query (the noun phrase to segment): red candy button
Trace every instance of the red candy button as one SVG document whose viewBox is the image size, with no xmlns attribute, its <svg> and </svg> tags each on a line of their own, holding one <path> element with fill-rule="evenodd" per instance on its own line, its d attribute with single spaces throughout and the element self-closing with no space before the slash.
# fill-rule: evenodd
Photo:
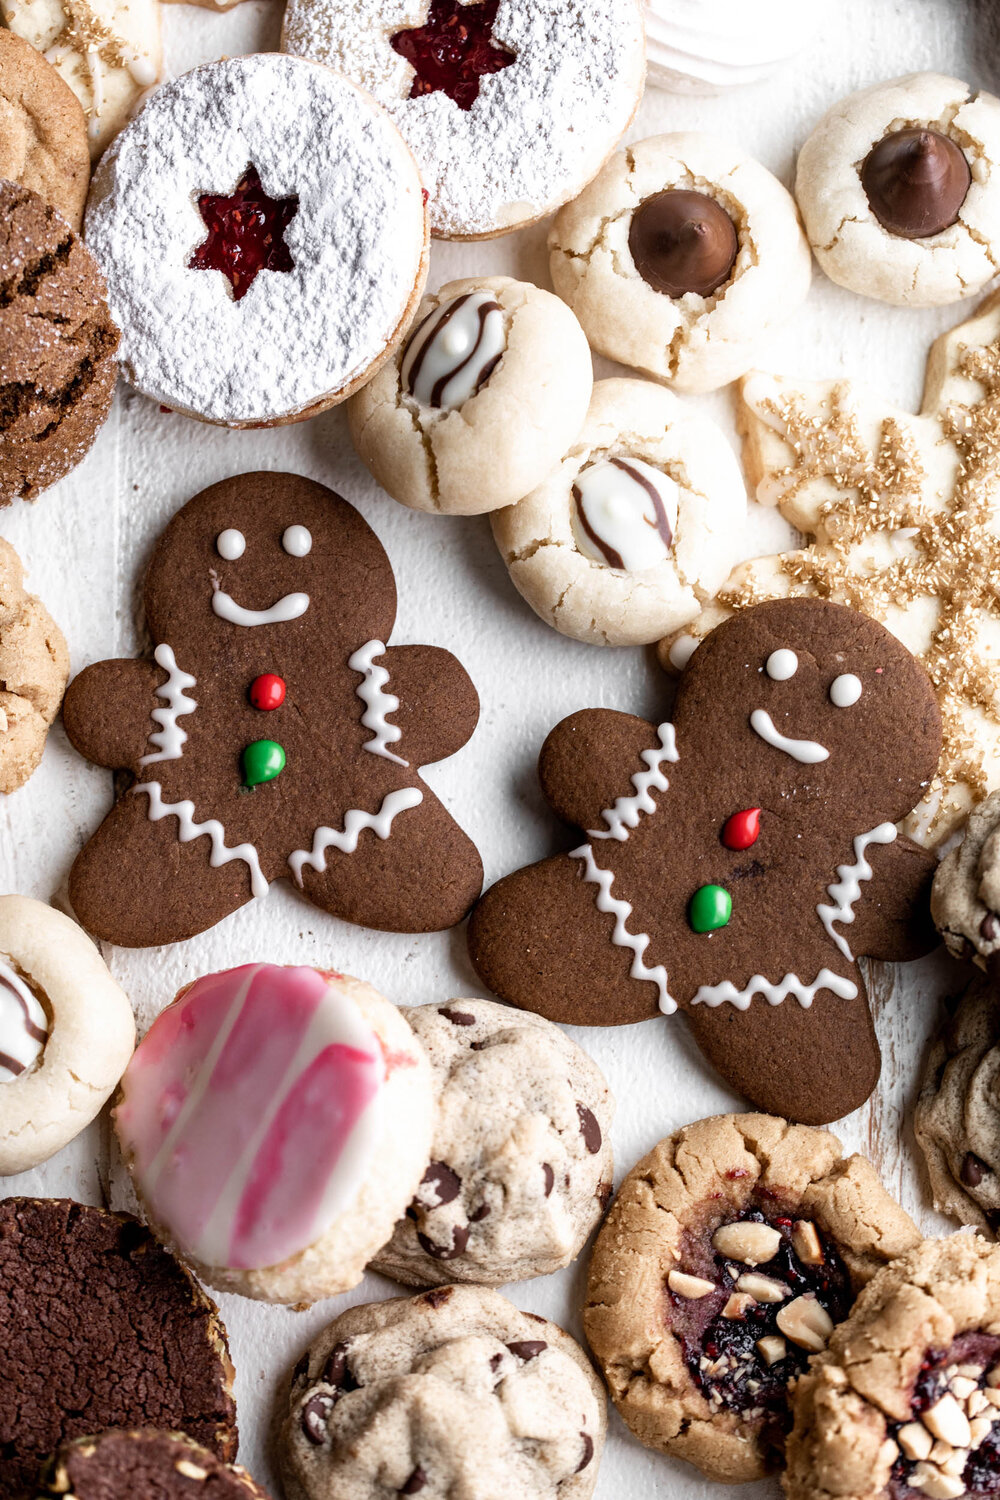
<svg viewBox="0 0 1000 1500">
<path fill-rule="evenodd" d="M 250 702 L 256 709 L 264 711 L 273 711 L 283 704 L 286 694 L 286 684 L 279 675 L 268 673 L 257 677 L 250 687 Z"/>
<path fill-rule="evenodd" d="M 730 850 L 741 851 L 752 846 L 759 838 L 761 809 L 757 807 L 740 811 L 731 815 L 724 825 L 721 836 L 722 843 Z"/>
</svg>

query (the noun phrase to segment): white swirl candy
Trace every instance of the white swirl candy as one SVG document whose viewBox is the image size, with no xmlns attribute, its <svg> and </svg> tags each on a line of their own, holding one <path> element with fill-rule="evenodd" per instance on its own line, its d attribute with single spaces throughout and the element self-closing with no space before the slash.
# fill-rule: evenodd
<svg viewBox="0 0 1000 1500">
<path fill-rule="evenodd" d="M 30 988 L 9 963 L 0 958 L 0 1083 L 9 1083 L 31 1068 L 42 1054 L 48 1036 L 48 1021 L 42 1006 Z"/>
<path fill-rule="evenodd" d="M 588 559 L 628 572 L 638 572 L 658 566 L 669 556 L 676 531 L 679 493 L 677 485 L 665 472 L 631 456 L 601 460 L 582 469 L 573 487 L 572 529 L 577 550 Z"/>
<path fill-rule="evenodd" d="M 505 351 L 506 335 L 503 310 L 491 291 L 471 292 L 443 302 L 418 325 L 407 346 L 401 368 L 402 385 L 420 404 L 447 410 L 458 408 L 473 396 L 489 378 Z"/>
</svg>

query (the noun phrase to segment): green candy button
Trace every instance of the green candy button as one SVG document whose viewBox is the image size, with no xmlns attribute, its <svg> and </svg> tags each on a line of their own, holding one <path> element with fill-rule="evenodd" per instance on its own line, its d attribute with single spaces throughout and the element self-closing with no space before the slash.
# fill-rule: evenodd
<svg viewBox="0 0 1000 1500">
<path fill-rule="evenodd" d="M 700 887 L 694 894 L 689 904 L 689 922 L 693 930 L 698 933 L 710 932 L 724 927 L 729 923 L 732 912 L 732 899 L 728 891 L 721 886 L 712 884 Z"/>
<path fill-rule="evenodd" d="M 274 779 L 282 772 L 286 764 L 285 751 L 279 743 L 268 739 L 262 739 L 247 745 L 242 754 L 242 763 L 244 783 L 247 787 L 253 787 Z"/>
</svg>

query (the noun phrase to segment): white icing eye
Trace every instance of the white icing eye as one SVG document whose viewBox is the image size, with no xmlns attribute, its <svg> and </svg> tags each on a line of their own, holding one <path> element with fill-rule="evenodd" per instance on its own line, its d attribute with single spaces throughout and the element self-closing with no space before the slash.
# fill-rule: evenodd
<svg viewBox="0 0 1000 1500">
<path fill-rule="evenodd" d="M 216 540 L 216 550 L 223 559 L 229 561 L 236 561 L 244 554 L 246 547 L 245 535 L 237 529 L 229 528 L 220 533 Z"/>
<path fill-rule="evenodd" d="M 294 525 L 289 527 L 283 532 L 282 545 L 287 554 L 300 558 L 305 556 L 310 552 L 312 545 L 312 539 L 311 534 L 307 528 L 301 525 Z"/>
<path fill-rule="evenodd" d="M 830 686 L 829 695 L 831 701 L 837 708 L 844 708 L 852 706 L 859 700 L 862 694 L 862 684 L 859 678 L 853 674 L 842 674 L 835 678 Z"/>
<path fill-rule="evenodd" d="M 798 666 L 798 659 L 795 652 L 786 648 L 780 648 L 769 655 L 765 668 L 768 676 L 774 681 L 785 681 L 794 676 Z"/>
</svg>

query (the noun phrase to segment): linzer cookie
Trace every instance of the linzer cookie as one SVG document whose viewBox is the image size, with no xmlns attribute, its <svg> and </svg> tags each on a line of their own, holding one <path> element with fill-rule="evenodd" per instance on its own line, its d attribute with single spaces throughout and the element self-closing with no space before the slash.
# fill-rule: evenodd
<svg viewBox="0 0 1000 1500">
<path fill-rule="evenodd" d="M 413 158 L 385 113 L 344 78 L 306 59 L 257 55 L 206 64 L 161 87 L 105 155 L 94 177 L 86 221 L 86 239 L 107 277 L 113 313 L 124 331 L 120 359 L 131 384 L 159 403 L 208 421 L 240 428 L 302 420 L 344 399 L 374 373 L 412 319 L 426 275 L 426 227 L 422 185 Z"/>
<path fill-rule="evenodd" d="M 0 537 L 0 794 L 12 793 L 25 784 L 40 764 L 49 729 L 59 710 L 69 672 L 69 655 L 63 634 L 41 600 L 25 591 L 23 567 L 13 548 Z"/>
<path fill-rule="evenodd" d="M 356 1284 L 417 1187 L 430 1154 L 432 1099 L 427 1063 L 403 1016 L 370 986 L 349 977 L 309 968 L 254 964 L 198 979 L 158 1016 L 125 1073 L 114 1120 L 122 1150 L 150 1220 L 210 1285 L 270 1301 L 301 1303 L 346 1291 Z"/>
<path fill-rule="evenodd" d="M 702 1119 L 662 1141 L 626 1176 L 594 1247 L 584 1308 L 584 1329 L 622 1418 L 641 1443 L 686 1461 L 720 1484 L 750 1481 L 780 1467 L 788 1424 L 788 1388 L 826 1343 L 864 1285 L 890 1260 L 912 1249 L 921 1239 L 915 1225 L 886 1192 L 869 1162 L 857 1155 L 845 1159 L 834 1135 L 767 1116 L 747 1114 Z"/>
<path fill-rule="evenodd" d="M 221 1462 L 212 1452 L 182 1434 L 147 1428 L 142 1430 L 110 1430 L 62 1444 L 49 1464 L 38 1500 L 58 1500 L 70 1493 L 78 1500 L 124 1500 L 130 1496 L 156 1496 L 158 1500 L 198 1500 L 199 1494 L 216 1500 L 270 1500 L 245 1469 Z"/>
<path fill-rule="evenodd" d="M 113 1426 L 180 1431 L 225 1462 L 234 1459 L 238 1443 L 227 1337 L 215 1306 L 184 1268 L 131 1216 L 114 1214 L 67 1200 L 7 1198 L 0 1202 L 0 1325 L 4 1330 L 4 1357 L 0 1364 L 0 1495 L 5 1500 L 36 1494 L 42 1466 L 62 1443 Z"/>
<path fill-rule="evenodd" d="M 579 712 L 556 726 L 540 752 L 542 792 L 560 818 L 587 831 L 585 842 L 568 852 L 516 872 L 491 887 L 472 915 L 468 948 L 481 979 L 503 999 L 562 1022 L 596 1025 L 622 1024 L 683 1008 L 698 1044 L 730 1085 L 761 1108 L 806 1123 L 827 1123 L 860 1106 L 875 1087 L 881 1062 L 857 957 L 909 958 L 934 946 L 927 901 L 935 860 L 895 829 L 934 772 L 940 747 L 940 717 L 929 678 L 893 634 L 860 613 L 823 601 L 787 599 L 741 612 L 701 643 L 680 683 L 672 723 L 655 724 L 610 709 Z"/>
<path fill-rule="evenodd" d="M 645 68 L 641 0 L 419 0 L 365 0 L 347 7 L 338 0 L 290 0 L 284 17 L 283 49 L 337 68 L 376 97 L 392 117 L 416 157 L 429 193 L 432 230 L 444 238 L 477 239 L 504 233 L 543 217 L 577 193 L 595 175 L 633 118 L 643 88 Z"/>
<path fill-rule="evenodd" d="M 575 317 L 557 297 L 529 284 L 501 276 L 452 282 L 421 303 L 413 331 L 375 377 L 349 402 L 348 415 L 356 449 L 377 480 L 395 499 L 415 509 L 454 514 L 478 514 L 517 502 L 550 473 L 580 434 L 593 386 L 589 345 Z"/>
<path fill-rule="evenodd" d="M 516 587 L 539 617 L 562 633 L 597 645 L 643 644 L 656 638 L 664 621 L 673 620 L 675 629 L 696 616 L 738 554 L 745 511 L 745 490 L 739 467 L 723 434 L 711 420 L 684 407 L 673 395 L 646 381 L 611 379 L 596 383 L 584 427 L 561 463 L 526 499 L 493 515 L 493 534 Z"/>
<path fill-rule="evenodd" d="M 13 31 L 0 29 L 0 179 L 19 182 L 56 209 L 74 231 L 80 231 L 90 175 L 90 159 L 84 115 L 79 101 L 49 61 Z"/>
<path fill-rule="evenodd" d="M 72 866 L 69 888 L 75 911 L 89 932 L 126 947 L 152 946 L 193 936 L 267 891 L 271 881 L 288 878 L 312 903 L 345 920 L 393 931 L 434 931 L 459 923 L 480 892 L 483 868 L 473 845 L 418 775 L 418 766 L 450 756 L 470 738 L 478 717 L 478 696 L 463 668 L 449 652 L 431 646 L 386 646 L 396 612 L 395 584 L 385 551 L 360 515 L 334 492 L 299 476 L 261 472 L 223 481 L 199 494 L 174 517 L 154 551 L 146 581 L 145 608 L 155 659 L 98 663 L 74 679 L 67 696 L 63 720 L 72 743 L 94 763 L 130 771 L 134 779 Z"/>
<path fill-rule="evenodd" d="M 810 254 L 790 194 L 766 169 L 729 141 L 701 133 L 676 133 L 644 139 L 614 156 L 582 195 L 559 212 L 549 236 L 550 264 L 555 290 L 573 307 L 595 351 L 685 392 L 709 391 L 728 383 L 752 366 L 761 337 L 802 303 L 810 283 Z"/>
<path fill-rule="evenodd" d="M 1000 99 L 953 78 L 930 72 L 914 74 L 871 86 L 837 103 L 818 124 L 799 155 L 795 192 L 812 248 L 823 270 L 834 281 L 858 293 L 892 303 L 916 306 L 953 302 L 977 292 L 996 275 L 1000 261 L 1000 193 L 995 182 L 1000 159 Z"/>
</svg>

